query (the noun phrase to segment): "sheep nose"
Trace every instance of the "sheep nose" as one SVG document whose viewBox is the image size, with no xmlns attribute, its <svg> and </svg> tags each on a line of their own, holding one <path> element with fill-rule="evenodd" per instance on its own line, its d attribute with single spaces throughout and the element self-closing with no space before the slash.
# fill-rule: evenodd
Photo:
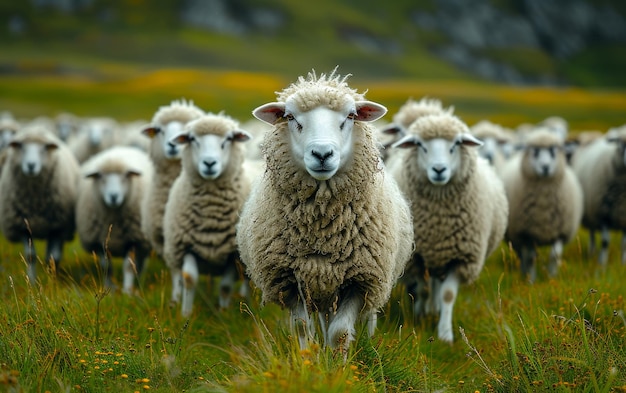
<svg viewBox="0 0 626 393">
<path fill-rule="evenodd" d="M 118 194 L 110 194 L 110 201 L 111 205 L 116 205 L 118 204 L 118 200 L 119 196 Z"/>
<path fill-rule="evenodd" d="M 29 162 L 28 164 L 27 162 L 27 168 L 29 173 L 33 173 L 35 168 L 35 163 L 33 163 Z"/>
<path fill-rule="evenodd" d="M 203 165 L 205 165 L 209 170 L 215 165 L 217 161 L 216 160 L 212 160 L 206 161 L 208 160 L 203 160 Z"/>
<path fill-rule="evenodd" d="M 434 165 L 432 168 L 435 173 L 439 175 L 443 174 L 446 171 L 447 167 L 441 164 L 436 164 L 438 165 Z"/>
<path fill-rule="evenodd" d="M 325 161 L 327 159 L 333 156 L 333 150 L 330 150 L 326 152 L 319 152 L 315 150 L 313 150 L 312 149 L 311 154 L 319 160 L 322 165 Z"/>
<path fill-rule="evenodd" d="M 543 167 L 542 165 L 542 172 L 543 176 L 548 176 L 549 172 L 549 167 L 548 165 L 544 165 Z"/>
</svg>

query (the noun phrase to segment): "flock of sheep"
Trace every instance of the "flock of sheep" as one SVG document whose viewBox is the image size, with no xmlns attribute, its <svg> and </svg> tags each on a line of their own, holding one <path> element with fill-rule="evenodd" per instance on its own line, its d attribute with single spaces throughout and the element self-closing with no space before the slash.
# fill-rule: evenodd
<svg viewBox="0 0 626 393">
<path fill-rule="evenodd" d="M 99 257 L 105 285 L 113 287 L 111 257 L 124 258 L 122 291 L 131 295 L 146 258 L 153 251 L 165 261 L 172 275 L 172 303 L 180 304 L 183 316 L 192 314 L 195 290 L 201 273 L 220 277 L 219 306 L 228 307 L 236 282 L 241 279 L 240 294 L 248 297 L 250 283 L 261 291 L 263 303 L 272 302 L 289 309 L 292 326 L 304 348 L 312 338 L 317 314 L 324 342 L 345 351 L 355 338 L 355 323 L 362 318 L 373 335 L 378 311 L 388 302 L 393 287 L 401 282 L 413 297 L 415 315 L 438 314 L 438 337 L 444 342 L 453 342 L 452 313 L 460 285 L 476 281 L 488 256 L 507 241 L 519 256 L 522 275 L 536 281 L 536 247 L 551 246 L 548 274 L 557 275 L 563 247 L 573 239 L 582 223 L 591 233 L 590 251 L 595 252 L 595 231 L 601 231 L 600 264 L 607 264 L 610 230 L 626 230 L 626 127 L 599 132 L 568 135 L 567 123 L 557 116 L 513 131 L 485 120 L 470 127 L 437 99 L 408 100 L 387 124 L 376 123 L 388 112 L 384 106 L 366 99 L 334 71 L 328 75 L 311 72 L 278 93 L 275 101 L 256 108 L 252 115 L 263 122 L 241 124 L 226 114 L 206 112 L 187 100 L 178 100 L 158 108 L 151 121 L 122 125 L 110 118 L 79 119 L 69 114 L 18 122 L 7 112 L 0 119 L 0 231 L 11 242 L 23 242 L 30 283 L 36 281 L 36 260 L 32 239 L 47 240 L 45 262 L 59 264 L 64 243 L 78 237 L 85 250 Z M 626 262 L 626 236 L 623 241 L 622 262 Z"/>
</svg>

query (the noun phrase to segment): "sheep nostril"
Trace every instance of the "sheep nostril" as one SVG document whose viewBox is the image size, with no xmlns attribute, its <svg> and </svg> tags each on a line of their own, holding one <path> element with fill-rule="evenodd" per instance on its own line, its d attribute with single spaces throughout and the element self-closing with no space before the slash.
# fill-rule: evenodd
<svg viewBox="0 0 626 393">
<path fill-rule="evenodd" d="M 435 173 L 439 174 L 439 175 L 444 173 L 446 171 L 446 167 L 444 166 L 436 165 L 438 166 L 433 166 L 432 168 Z"/>
<path fill-rule="evenodd" d="M 214 160 L 208 161 L 204 160 L 203 163 L 207 168 L 207 169 L 211 169 L 216 163 L 216 161 Z"/>
<path fill-rule="evenodd" d="M 333 155 L 333 151 L 331 150 L 325 153 L 321 153 L 317 151 L 313 150 L 312 149 L 311 154 L 315 157 L 322 163 L 324 163 L 324 161 Z"/>
</svg>

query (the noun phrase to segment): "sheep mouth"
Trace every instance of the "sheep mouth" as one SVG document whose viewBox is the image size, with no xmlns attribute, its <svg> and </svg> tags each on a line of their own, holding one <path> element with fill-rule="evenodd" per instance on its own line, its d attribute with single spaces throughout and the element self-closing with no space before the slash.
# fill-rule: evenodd
<svg viewBox="0 0 626 393">
<path fill-rule="evenodd" d="M 331 178 L 336 172 L 335 168 L 331 169 L 323 166 L 322 167 L 316 168 L 315 169 L 307 168 L 308 173 L 314 178 L 317 180 L 327 180 Z"/>
</svg>

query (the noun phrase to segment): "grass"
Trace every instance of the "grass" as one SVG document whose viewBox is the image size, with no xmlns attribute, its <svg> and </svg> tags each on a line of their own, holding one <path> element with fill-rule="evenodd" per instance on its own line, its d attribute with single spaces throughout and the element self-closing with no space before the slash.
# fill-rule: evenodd
<svg viewBox="0 0 626 393">
<path fill-rule="evenodd" d="M 359 327 L 357 340 L 344 364 L 343 357 L 315 341 L 309 349 L 301 350 L 289 330 L 285 312 L 274 305 L 261 306 L 259 293 L 227 310 L 218 311 L 216 286 L 206 277 L 202 279 L 193 314 L 188 320 L 180 317 L 180 310 L 169 306 L 170 278 L 162 261 L 152 256 L 134 297 L 101 289 L 95 259 L 81 250 L 76 241 L 67 245 L 61 271 L 55 272 L 38 262 L 39 281 L 34 285 L 28 285 L 20 245 L 1 242 L 2 269 L 0 323 L 0 388 L 9 391 L 185 391 L 388 392 L 425 391 L 496 392 L 552 390 L 602 392 L 626 391 L 626 325 L 624 303 L 626 267 L 618 262 L 618 238 L 611 243 L 611 261 L 604 271 L 586 257 L 586 233 L 582 229 L 579 237 L 566 248 L 564 262 L 557 280 L 546 277 L 547 249 L 540 253 L 538 282 L 531 286 L 519 277 L 517 261 L 505 244 L 489 259 L 479 281 L 461 289 L 454 312 L 455 342 L 451 346 L 436 340 L 435 319 L 414 321 L 410 299 L 399 285 L 379 319 L 378 330 L 372 338 L 367 337 L 364 327 Z M 115 277 L 121 278 L 121 261 L 114 260 Z M 40 254 L 44 244 L 35 242 Z"/>
</svg>

